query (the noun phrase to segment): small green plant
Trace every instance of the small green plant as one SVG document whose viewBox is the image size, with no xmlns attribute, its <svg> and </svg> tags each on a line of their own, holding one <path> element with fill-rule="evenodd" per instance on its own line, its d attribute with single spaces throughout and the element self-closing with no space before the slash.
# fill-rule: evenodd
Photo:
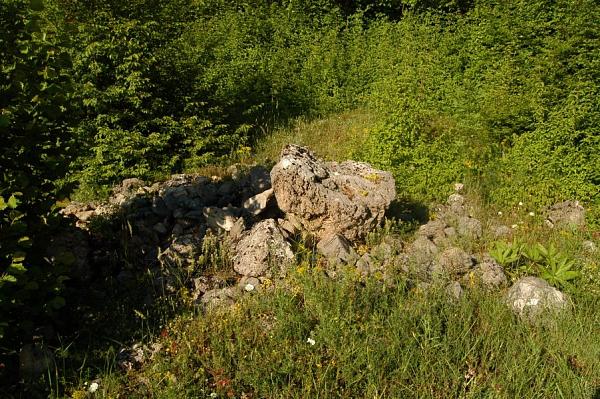
<svg viewBox="0 0 600 399">
<path fill-rule="evenodd" d="M 573 269 L 576 265 L 575 261 L 559 251 L 555 246 L 551 244 L 547 247 L 539 243 L 529 245 L 515 240 L 511 243 L 501 242 L 496 242 L 494 246 L 490 251 L 490 255 L 499 263 L 504 266 L 513 277 L 517 277 L 526 274 L 534 274 L 542 278 L 555 287 L 572 291 L 576 288 L 572 285 L 572 281 L 582 276 L 581 273 Z"/>
<path fill-rule="evenodd" d="M 581 272 L 573 269 L 575 265 L 575 260 L 570 259 L 565 255 L 561 253 L 552 245 L 547 248 L 540 244 L 537 244 L 530 260 L 536 263 L 540 277 L 544 279 L 549 283 L 554 286 L 572 291 L 575 289 L 570 282 L 582 276 Z"/>
</svg>

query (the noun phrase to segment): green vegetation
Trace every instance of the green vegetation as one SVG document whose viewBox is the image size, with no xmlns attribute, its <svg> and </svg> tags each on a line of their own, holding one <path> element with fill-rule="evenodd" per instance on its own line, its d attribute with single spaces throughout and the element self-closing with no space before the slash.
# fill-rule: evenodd
<svg viewBox="0 0 600 399">
<path fill-rule="evenodd" d="M 583 253 L 581 241 L 600 238 L 600 8 L 594 0 L 472 1 L 406 0 L 128 0 L 1 0 L 0 7 L 0 132 L 3 142 L 0 154 L 0 383 L 17 393 L 17 351 L 48 324 L 57 327 L 51 345 L 59 366 L 27 395 L 91 397 L 82 384 L 101 377 L 101 394 L 107 397 L 201 397 L 215 393 L 223 397 L 319 397 L 596 397 L 600 389 L 598 331 L 599 261 Z M 547 329 L 515 321 L 497 296 L 473 292 L 456 304 L 448 304 L 441 293 L 424 296 L 400 278 L 391 287 L 374 280 L 361 281 L 349 270 L 335 283 L 324 278 L 313 260 L 298 263 L 303 271 L 289 279 L 294 290 L 277 290 L 249 298 L 225 315 L 215 312 L 196 318 L 183 289 L 174 294 L 154 293 L 159 302 L 143 306 L 152 277 L 143 274 L 128 257 L 126 237 L 115 248 L 94 290 L 115 292 L 113 299 L 82 298 L 69 294 L 78 283 L 72 252 L 49 252 L 71 223 L 57 214 L 65 199 L 99 200 L 124 178 L 137 177 L 151 181 L 179 172 L 222 171 L 233 162 L 270 164 L 286 142 L 305 143 L 326 159 L 359 159 L 395 173 L 400 200 L 423 207 L 446 198 L 456 182 L 463 182 L 482 219 L 517 225 L 515 242 L 500 242 L 492 236 L 465 245 L 477 253 L 489 252 L 514 277 L 535 274 L 573 295 L 575 312 Z M 550 204 L 567 199 L 579 200 L 587 209 L 587 229 L 547 234 L 536 218 L 527 219 L 517 202 L 537 213 Z M 140 370 L 123 375 L 115 371 L 116 339 L 121 344 L 160 341 L 166 350 Z M 120 287 L 110 272 L 119 261 L 135 272 L 137 287 Z M 197 268 L 226 274 L 224 256 L 219 252 Z"/>
</svg>

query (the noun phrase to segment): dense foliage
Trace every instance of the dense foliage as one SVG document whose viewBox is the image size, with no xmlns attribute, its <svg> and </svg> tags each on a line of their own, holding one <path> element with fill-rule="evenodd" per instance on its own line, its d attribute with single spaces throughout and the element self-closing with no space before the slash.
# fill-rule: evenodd
<svg viewBox="0 0 600 399">
<path fill-rule="evenodd" d="M 43 7 L 42 2 L 2 1 L 0 8 L 0 23 L 2 31 L 0 38 L 0 134 L 3 140 L 0 164 L 0 338 L 14 339 L 16 333 L 25 331 L 31 334 L 34 319 L 39 322 L 65 304 L 60 292 L 68 273 L 69 260 L 66 256 L 50 257 L 47 251 L 48 244 L 62 223 L 57 214 L 56 200 L 64 194 L 57 182 L 67 173 L 72 146 L 72 137 L 68 129 L 69 100 L 71 87 L 69 74 L 70 60 L 57 35 L 40 21 L 39 14 Z"/>
</svg>

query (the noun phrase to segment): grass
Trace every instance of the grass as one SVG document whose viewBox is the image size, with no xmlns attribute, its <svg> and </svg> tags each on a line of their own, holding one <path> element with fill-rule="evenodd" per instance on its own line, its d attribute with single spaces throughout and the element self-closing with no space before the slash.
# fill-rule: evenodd
<svg viewBox="0 0 600 399">
<path fill-rule="evenodd" d="M 298 118 L 288 127 L 277 130 L 259 142 L 256 147 L 256 154 L 252 157 L 255 162 L 267 164 L 277 161 L 281 150 L 287 144 L 304 145 L 314 150 L 317 155 L 327 160 L 343 161 L 351 158 L 356 148 L 360 147 L 368 137 L 369 129 L 373 127 L 376 121 L 374 114 L 364 108 L 334 115 L 329 118 L 309 120 L 305 118 Z"/>
<path fill-rule="evenodd" d="M 168 398 L 191 397 L 302 398 L 312 397 L 371 398 L 405 397 L 410 398 L 492 397 L 497 398 L 592 398 L 600 386 L 600 370 L 597 366 L 600 355 L 598 297 L 580 298 L 574 312 L 551 323 L 532 325 L 516 320 L 499 296 L 473 291 L 458 303 L 451 303 L 441 290 L 425 294 L 409 289 L 405 281 L 397 280 L 393 286 L 385 285 L 375 278 L 360 281 L 350 269 L 336 281 L 329 279 L 318 269 L 293 275 L 288 283 L 291 289 L 277 289 L 261 296 L 251 296 L 231 308 L 213 311 L 201 317 L 182 316 L 165 329 L 159 341 L 163 349 L 141 370 L 102 380 L 102 397 L 153 397 Z"/>
</svg>

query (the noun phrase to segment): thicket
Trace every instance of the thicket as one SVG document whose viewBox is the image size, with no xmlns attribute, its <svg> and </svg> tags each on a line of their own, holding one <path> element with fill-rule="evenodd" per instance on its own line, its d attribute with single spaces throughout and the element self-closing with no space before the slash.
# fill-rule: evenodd
<svg viewBox="0 0 600 399">
<path fill-rule="evenodd" d="M 0 341 L 13 343 L 20 335 L 31 336 L 35 322 L 43 323 L 65 304 L 61 292 L 68 277 L 71 258 L 66 254 L 51 256 L 48 251 L 49 244 L 65 224 L 58 214 L 56 200 L 66 194 L 64 185 L 56 184 L 67 173 L 73 149 L 73 137 L 68 129 L 71 96 L 70 59 L 57 33 L 44 24 L 39 15 L 44 6 L 38 1 L 7 0 L 0 3 L 0 70 L 0 135 L 3 141 L 0 160 Z"/>
</svg>

